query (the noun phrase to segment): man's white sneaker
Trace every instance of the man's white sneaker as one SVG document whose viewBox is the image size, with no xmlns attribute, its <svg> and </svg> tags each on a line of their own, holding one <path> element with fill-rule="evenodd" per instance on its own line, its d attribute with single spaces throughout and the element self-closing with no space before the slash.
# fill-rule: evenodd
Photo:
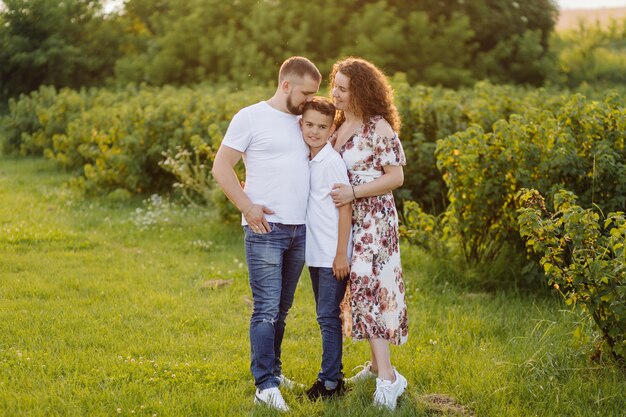
<svg viewBox="0 0 626 417">
<path fill-rule="evenodd" d="M 358 366 L 353 369 L 354 370 L 361 368 L 361 370 L 350 378 L 345 379 L 345 382 L 349 384 L 353 384 L 366 379 L 374 378 L 377 376 L 371 370 L 371 362 L 367 361 L 362 365 Z"/>
<path fill-rule="evenodd" d="M 283 374 L 282 374 L 277 377 L 279 381 L 279 384 L 287 389 L 292 390 L 296 388 L 303 389 L 306 387 L 302 384 L 298 383 L 288 378 Z"/>
<path fill-rule="evenodd" d="M 289 408 L 285 402 L 280 391 L 277 387 L 273 387 L 262 390 L 256 389 L 254 404 L 263 404 L 271 408 L 284 412 L 288 412 Z"/>
<path fill-rule="evenodd" d="M 394 369 L 396 379 L 393 383 L 389 381 L 378 378 L 376 380 L 376 390 L 374 394 L 374 405 L 385 407 L 391 410 L 395 410 L 397 404 L 397 400 L 404 392 L 408 384 L 406 379 Z"/>
</svg>

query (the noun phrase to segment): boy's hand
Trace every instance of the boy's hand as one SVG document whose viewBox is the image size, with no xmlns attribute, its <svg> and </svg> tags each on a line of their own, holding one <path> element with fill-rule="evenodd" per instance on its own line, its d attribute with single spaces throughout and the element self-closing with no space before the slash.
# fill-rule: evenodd
<svg viewBox="0 0 626 417">
<path fill-rule="evenodd" d="M 347 256 L 345 253 L 340 255 L 336 255 L 333 262 L 333 273 L 336 279 L 341 280 L 345 278 L 349 275 L 350 271 L 350 266 L 348 262 Z"/>
</svg>

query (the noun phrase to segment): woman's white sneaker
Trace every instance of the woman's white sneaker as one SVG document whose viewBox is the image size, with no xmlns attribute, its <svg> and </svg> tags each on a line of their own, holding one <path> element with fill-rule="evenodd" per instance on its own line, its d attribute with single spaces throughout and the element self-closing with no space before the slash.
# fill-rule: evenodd
<svg viewBox="0 0 626 417">
<path fill-rule="evenodd" d="M 271 408 L 284 412 L 288 412 L 289 408 L 284 400 L 280 391 L 278 387 L 274 387 L 261 390 L 260 389 L 256 389 L 254 404 L 263 404 Z"/>
<path fill-rule="evenodd" d="M 297 388 L 300 389 L 304 389 L 305 387 L 304 385 L 296 382 L 288 378 L 283 374 L 280 374 L 278 377 L 279 385 L 286 388 L 290 390 L 293 390 Z"/>
<path fill-rule="evenodd" d="M 352 370 L 355 370 L 361 368 L 359 372 L 350 378 L 345 379 L 344 381 L 349 384 L 353 384 L 363 380 L 366 380 L 371 378 L 375 378 L 377 376 L 371 370 L 371 362 L 367 361 L 362 365 L 358 366 Z"/>
<path fill-rule="evenodd" d="M 391 410 L 395 410 L 397 404 L 397 400 L 404 392 L 408 384 L 406 378 L 404 377 L 394 369 L 395 376 L 396 380 L 393 382 L 377 378 L 376 381 L 376 390 L 374 394 L 374 405 L 385 407 Z"/>
</svg>

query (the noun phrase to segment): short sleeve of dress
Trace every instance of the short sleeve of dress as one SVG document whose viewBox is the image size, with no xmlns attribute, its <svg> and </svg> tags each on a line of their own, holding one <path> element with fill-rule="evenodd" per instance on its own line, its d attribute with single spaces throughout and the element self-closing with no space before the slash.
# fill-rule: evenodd
<svg viewBox="0 0 626 417">
<path fill-rule="evenodd" d="M 397 134 L 391 131 L 391 134 L 379 134 L 374 131 L 374 139 L 373 143 L 374 147 L 373 151 L 374 159 L 374 165 L 381 167 L 387 165 L 403 166 L 406 165 L 406 158 L 400 141 Z"/>
</svg>

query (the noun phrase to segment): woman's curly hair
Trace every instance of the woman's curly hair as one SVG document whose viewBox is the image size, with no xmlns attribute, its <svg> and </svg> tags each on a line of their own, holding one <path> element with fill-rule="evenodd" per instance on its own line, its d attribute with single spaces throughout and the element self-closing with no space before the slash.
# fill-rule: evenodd
<svg viewBox="0 0 626 417">
<path fill-rule="evenodd" d="M 365 120 L 369 120 L 373 116 L 380 115 L 389 123 L 395 132 L 399 132 L 401 125 L 400 117 L 394 102 L 393 91 L 384 73 L 373 64 L 366 60 L 358 57 L 348 57 L 337 62 L 333 66 L 330 77 L 330 88 L 331 94 L 334 87 L 335 75 L 339 72 L 349 77 L 350 105 L 354 107 L 355 112 Z M 345 120 L 345 116 L 343 111 L 338 110 L 335 122 L 338 128 Z"/>
</svg>

